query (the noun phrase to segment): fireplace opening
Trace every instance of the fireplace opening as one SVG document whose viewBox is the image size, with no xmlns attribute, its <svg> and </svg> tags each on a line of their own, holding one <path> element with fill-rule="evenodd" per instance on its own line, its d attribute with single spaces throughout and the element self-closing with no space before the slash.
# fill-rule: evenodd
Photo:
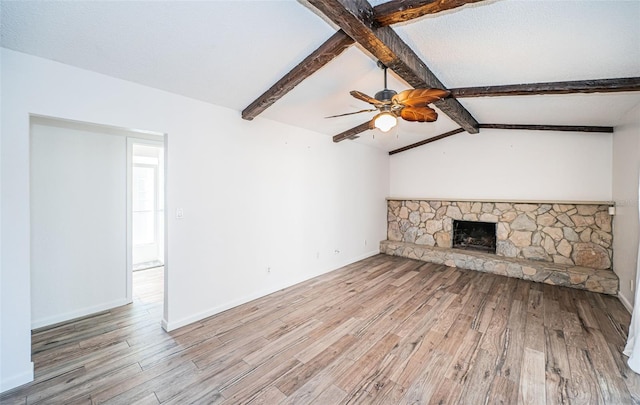
<svg viewBox="0 0 640 405">
<path fill-rule="evenodd" d="M 496 223 L 472 221 L 463 221 L 453 220 L 453 248 L 482 251 L 496 254 Z"/>
</svg>

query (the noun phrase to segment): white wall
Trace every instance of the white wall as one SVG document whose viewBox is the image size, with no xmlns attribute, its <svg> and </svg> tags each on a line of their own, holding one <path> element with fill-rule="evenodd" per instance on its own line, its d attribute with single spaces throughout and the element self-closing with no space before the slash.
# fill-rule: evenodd
<svg viewBox="0 0 640 405">
<path fill-rule="evenodd" d="M 65 125 L 41 123 L 36 119 L 31 123 L 30 167 L 30 187 L 31 241 L 30 249 L 31 281 L 31 326 L 35 329 L 105 310 L 128 303 L 127 284 L 127 141 L 124 136 L 102 133 L 97 129 L 89 131 Z"/>
<path fill-rule="evenodd" d="M 2 53 L 2 251 L 2 333 L 0 345 L 2 391 L 27 381 L 33 376 L 30 360 L 29 199 L 29 113 L 122 127 L 148 130 L 167 134 L 167 264 L 167 305 L 164 322 L 172 329 L 263 294 L 268 293 L 378 252 L 378 243 L 386 234 L 386 197 L 388 193 L 388 156 L 383 152 L 353 143 L 334 144 L 328 136 L 258 118 L 251 122 L 241 120 L 239 112 L 4 49 Z M 175 219 L 176 208 L 184 209 L 184 219 Z"/>
<path fill-rule="evenodd" d="M 539 200 L 579 200 L 606 201 L 611 200 L 611 134 L 496 130 L 483 129 L 480 133 L 475 135 L 463 133 L 391 156 L 390 161 L 390 195 L 396 197 Z"/>
<path fill-rule="evenodd" d="M 613 244 L 614 254 L 613 263 L 614 269 L 620 280 L 620 299 L 630 311 L 634 303 L 634 294 L 631 290 L 630 280 L 635 282 L 638 256 L 639 227 L 640 223 L 638 217 L 638 194 L 640 163 L 640 104 L 626 114 L 622 125 L 616 126 L 613 138 L 613 185 L 612 189 L 613 199 L 616 204 L 616 214 L 614 218 L 614 233 Z"/>
</svg>

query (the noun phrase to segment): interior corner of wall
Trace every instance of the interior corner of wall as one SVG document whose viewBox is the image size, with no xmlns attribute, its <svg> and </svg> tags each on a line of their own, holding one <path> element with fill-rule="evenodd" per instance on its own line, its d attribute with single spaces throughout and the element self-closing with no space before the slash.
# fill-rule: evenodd
<svg viewBox="0 0 640 405">
<path fill-rule="evenodd" d="M 618 293 L 618 297 L 621 302 L 625 308 L 630 312 L 628 313 L 632 313 L 633 309 L 633 305 L 632 305 L 630 300 L 620 291 Z"/>
</svg>

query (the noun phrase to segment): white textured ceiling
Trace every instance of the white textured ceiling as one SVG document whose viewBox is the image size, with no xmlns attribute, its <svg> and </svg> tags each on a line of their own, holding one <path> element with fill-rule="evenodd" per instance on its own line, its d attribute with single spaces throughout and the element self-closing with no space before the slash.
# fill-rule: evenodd
<svg viewBox="0 0 640 405">
<path fill-rule="evenodd" d="M 332 35 L 335 29 L 301 2 L 289 1 L 3 1 L 1 5 L 1 31 L 3 47 L 53 60 L 231 108 L 240 111 Z M 459 87 L 640 76 L 640 1 L 503 1 L 482 2 L 395 26 L 398 33 L 416 52 L 448 88 Z M 373 113 L 330 119 L 325 116 L 363 109 L 369 106 L 349 96 L 349 91 L 356 89 L 371 95 L 382 88 L 382 74 L 371 57 L 354 45 L 261 114 L 267 118 L 333 135 L 366 121 Z M 622 115 L 640 102 L 639 93 L 554 95 L 459 99 L 480 123 L 594 125 L 615 126 Z M 388 134 L 368 130 L 356 141 L 390 150 L 457 128 L 443 113 L 436 123 L 401 123 Z M 409 86 L 392 75 L 388 86 L 399 91 Z"/>
</svg>

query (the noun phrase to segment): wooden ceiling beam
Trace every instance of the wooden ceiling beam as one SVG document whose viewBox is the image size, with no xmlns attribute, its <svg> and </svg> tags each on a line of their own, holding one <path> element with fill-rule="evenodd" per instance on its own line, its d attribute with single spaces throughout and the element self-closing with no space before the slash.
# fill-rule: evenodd
<svg viewBox="0 0 640 405">
<path fill-rule="evenodd" d="M 530 84 L 505 85 L 458 88 L 450 89 L 451 95 L 457 98 L 478 97 L 510 96 L 527 95 L 556 94 L 589 93 L 625 92 L 630 91 L 640 91 L 640 77 L 633 77 L 629 78 L 621 78 L 589 80 L 557 82 L 534 83 Z"/>
<path fill-rule="evenodd" d="M 613 133 L 615 128 L 607 126 L 584 126 L 562 125 L 534 125 L 512 124 L 479 124 L 479 128 L 484 129 L 498 129 L 521 130 L 551 131 L 581 132 L 602 133 Z"/>
<path fill-rule="evenodd" d="M 333 136 L 333 142 L 337 143 L 347 139 L 353 139 L 358 138 L 358 134 L 365 131 L 373 128 L 371 120 L 352 128 L 341 133 L 337 135 Z"/>
<path fill-rule="evenodd" d="M 321 68 L 340 54 L 354 43 L 353 39 L 343 31 L 339 30 L 316 50 L 307 57 L 276 83 L 258 98 L 242 111 L 242 119 L 251 120 L 273 104 L 296 86 Z"/>
<path fill-rule="evenodd" d="M 614 127 L 600 126 L 581 126 L 559 125 L 540 125 L 518 124 L 479 124 L 479 129 L 498 129 L 521 130 L 554 131 L 579 132 L 600 133 L 614 133 Z M 458 134 L 465 131 L 461 128 L 459 128 L 436 136 L 387 152 L 391 155 L 399 153 Z"/>
<path fill-rule="evenodd" d="M 343 30 L 339 30 L 316 50 L 242 111 L 242 119 L 251 120 L 264 111 L 300 83 L 336 57 L 353 44 L 354 40 L 346 34 Z M 376 21 L 378 25 L 385 25 L 405 21 L 425 15 L 439 12 L 461 6 L 465 4 L 484 0 L 408 0 L 400 2 L 392 2 L 377 6 L 374 10 L 376 14 Z M 392 3 L 393 7 L 389 7 Z"/>
<path fill-rule="evenodd" d="M 376 27 L 377 23 L 374 18 L 375 11 L 366 0 L 309 0 L 309 2 L 375 57 L 401 77 L 414 88 L 434 88 L 447 89 L 440 81 L 418 57 L 415 53 L 395 32 L 391 27 Z M 443 113 L 447 115 L 469 133 L 478 133 L 477 122 L 465 108 L 455 98 L 447 98 L 434 103 Z"/>
<path fill-rule="evenodd" d="M 458 128 L 458 129 L 447 132 L 412 144 L 390 151 L 389 154 L 390 155 L 396 154 L 402 152 L 433 142 L 455 135 L 466 131 L 462 128 Z"/>
<path fill-rule="evenodd" d="M 406 0 L 402 1 L 391 1 L 374 6 L 374 18 L 378 26 L 386 26 L 407 21 L 427 15 L 433 14 L 463 6 L 470 3 L 473 3 L 484 0 Z"/>
</svg>

